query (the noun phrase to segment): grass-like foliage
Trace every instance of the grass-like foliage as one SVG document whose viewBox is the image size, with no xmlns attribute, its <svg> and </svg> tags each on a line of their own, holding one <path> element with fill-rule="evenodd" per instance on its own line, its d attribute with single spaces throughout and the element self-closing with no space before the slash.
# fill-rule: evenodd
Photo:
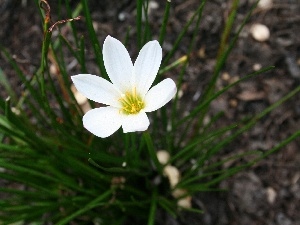
<svg viewBox="0 0 300 225">
<path fill-rule="evenodd" d="M 221 115 L 217 115 L 207 122 L 205 118 L 211 104 L 216 98 L 237 84 L 272 69 L 272 66 L 250 74 L 244 74 L 242 78 L 220 90 L 216 90 L 215 85 L 222 69 L 242 30 L 256 5 L 252 7 L 234 34 L 232 29 L 239 1 L 235 0 L 224 28 L 214 70 L 201 98 L 187 114 L 183 114 L 179 106 L 180 97 L 178 92 L 169 104 L 150 115 L 151 123 L 147 132 L 123 133 L 120 129 L 108 138 L 99 138 L 87 131 L 82 124 L 83 109 L 76 99 L 75 92 L 71 90 L 71 75 L 68 71 L 64 56 L 66 52 L 76 60 L 82 73 L 89 73 L 84 45 L 90 42 L 101 78 L 109 80 L 103 61 L 102 46 L 95 32 L 87 0 L 81 0 L 73 11 L 68 1 L 60 1 L 59 7 L 67 10 L 69 19 L 52 24 L 49 16 L 56 13 L 47 2 L 35 0 L 36 6 L 40 8 L 41 16 L 44 26 L 44 34 L 40 66 L 30 78 L 22 71 L 17 63 L 3 45 L 0 50 L 5 59 L 9 63 L 24 85 L 24 90 L 21 96 L 17 95 L 5 74 L 0 70 L 0 85 L 6 90 L 9 97 L 0 101 L 0 180 L 6 185 L 0 186 L 0 224 L 47 224 L 107 224 L 159 224 L 158 212 L 168 214 L 176 218 L 181 210 L 189 210 L 195 213 L 202 213 L 201 209 L 192 207 L 191 202 L 193 195 L 199 192 L 217 190 L 217 183 L 252 165 L 292 141 L 300 135 L 300 130 L 267 151 L 249 151 L 217 162 L 213 160 L 216 155 L 275 108 L 292 97 L 300 91 L 300 86 L 293 90 L 286 96 L 257 115 L 224 127 L 216 127 L 215 123 Z M 180 71 L 176 76 L 177 91 L 181 89 L 191 53 L 194 47 L 206 1 L 202 0 L 176 39 L 171 50 L 163 53 L 163 60 L 154 84 L 161 82 L 168 71 Z M 130 41 L 133 35 L 139 50 L 146 43 L 152 40 L 152 35 L 159 37 L 158 41 L 162 46 L 168 33 L 167 26 L 171 13 L 172 1 L 165 1 L 165 12 L 160 30 L 152 30 L 147 17 L 148 0 L 136 0 L 136 32 L 129 32 L 126 41 Z M 186 54 L 176 60 L 174 56 L 190 28 L 194 30 L 189 42 Z M 52 37 L 53 32 L 62 26 L 70 26 L 74 37 L 70 40 L 61 34 L 56 38 Z M 250 156 L 252 159 L 223 170 L 222 165 L 228 161 Z M 78 19 L 85 24 L 88 36 L 80 36 L 75 24 Z M 57 76 L 50 75 L 49 62 L 56 67 Z M 166 162 L 162 162 L 161 156 L 156 153 L 161 149 L 165 150 Z M 93 108 L 98 107 L 92 100 L 86 103 Z M 112 35 L 117 38 L 116 34 L 105 34 Z"/>
</svg>

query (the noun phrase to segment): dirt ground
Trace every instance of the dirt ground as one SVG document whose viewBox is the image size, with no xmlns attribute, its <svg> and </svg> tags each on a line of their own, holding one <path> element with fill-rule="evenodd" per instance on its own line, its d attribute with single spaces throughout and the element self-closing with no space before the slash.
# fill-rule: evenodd
<svg viewBox="0 0 300 225">
<path fill-rule="evenodd" d="M 274 65 L 275 69 L 237 86 L 222 96 L 212 104 L 211 114 L 224 110 L 225 118 L 220 121 L 220 125 L 230 123 L 261 111 L 299 85 L 300 77 L 300 5 L 299 0 L 273 0 L 273 4 L 268 9 L 257 9 L 241 34 L 236 46 L 229 58 L 218 82 L 217 88 L 221 88 L 237 78 L 242 77 L 262 67 Z M 300 225 L 300 140 L 297 140 L 251 168 L 221 183 L 219 187 L 229 189 L 225 193 L 201 193 L 193 198 L 193 205 L 204 210 L 204 214 L 200 216 L 184 212 L 178 220 L 167 217 L 164 224 L 177 225 L 183 224 L 222 225 Z M 34 1 L 0 0 L 0 43 L 9 50 L 23 70 L 29 77 L 36 69 L 40 62 L 42 34 L 41 19 Z M 196 41 L 196 48 L 192 55 L 185 77 L 182 102 L 195 102 L 212 73 L 220 41 L 220 36 L 230 9 L 230 1 L 212 0 L 207 3 L 204 9 L 201 25 Z M 267 150 L 300 128 L 300 96 L 298 95 L 258 122 L 256 126 L 224 150 L 223 155 L 234 154 L 251 150 Z M 101 1 L 91 0 L 92 17 L 101 43 L 108 34 L 124 41 L 128 26 L 132 25 L 130 32 L 131 36 L 135 37 L 135 1 L 127 0 L 105 0 Z M 172 0 L 172 4 L 166 38 L 163 51 L 168 52 L 177 36 L 198 5 L 200 0 Z M 157 38 L 164 10 L 164 1 L 151 1 L 149 20 L 153 31 L 157 32 L 152 35 Z M 255 40 L 250 34 L 251 26 L 256 23 L 262 23 L 270 29 L 270 36 L 266 41 L 260 42 Z M 0 55 L 0 66 L 18 92 L 22 90 L 23 86 L 8 63 Z M 247 13 L 254 0 L 241 0 L 235 25 L 236 29 Z M 185 54 L 193 31 L 191 28 L 173 59 L 178 58 Z M 88 55 L 89 72 L 93 74 L 99 74 L 94 63 L 94 56 Z M 56 1 L 49 1 L 52 7 L 52 20 L 55 21 L 57 17 Z M 72 64 L 74 59 L 68 59 L 70 74 L 76 74 L 78 68 Z M 88 35 L 84 23 L 79 21 L 76 25 L 81 29 L 83 35 Z M 136 54 L 135 40 L 130 38 L 128 45 Z M 70 31 L 66 26 L 62 26 L 60 31 L 67 35 Z M 0 88 L 0 97 L 8 97 L 4 90 Z M 71 4 L 75 7 L 78 1 L 72 0 Z M 175 79 L 177 75 L 167 74 Z"/>
</svg>

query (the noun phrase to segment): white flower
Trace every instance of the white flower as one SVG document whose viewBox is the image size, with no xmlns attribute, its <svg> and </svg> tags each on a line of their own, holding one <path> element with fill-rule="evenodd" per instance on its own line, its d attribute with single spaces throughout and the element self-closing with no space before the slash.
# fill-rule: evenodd
<svg viewBox="0 0 300 225">
<path fill-rule="evenodd" d="M 104 104 L 109 106 L 89 110 L 83 117 L 83 124 L 85 128 L 95 135 L 103 138 L 111 135 L 122 126 L 124 133 L 146 130 L 150 123 L 146 113 L 157 110 L 170 101 L 177 91 L 175 82 L 168 78 L 162 81 L 150 89 L 151 86 L 154 81 L 159 69 L 162 58 L 162 49 L 157 41 L 150 41 L 142 48 L 134 64 L 132 62 L 128 52 L 122 43 L 111 36 L 107 36 L 104 42 L 103 49 L 103 56 L 105 68 L 112 83 L 98 76 L 87 74 L 81 74 L 70 77 L 79 91 L 90 100 Z"/>
</svg>

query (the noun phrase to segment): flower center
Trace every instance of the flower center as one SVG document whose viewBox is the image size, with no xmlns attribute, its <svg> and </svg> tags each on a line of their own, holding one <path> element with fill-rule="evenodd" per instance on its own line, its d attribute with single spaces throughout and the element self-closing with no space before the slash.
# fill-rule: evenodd
<svg viewBox="0 0 300 225">
<path fill-rule="evenodd" d="M 140 112 L 140 110 L 144 108 L 145 106 L 145 105 L 141 97 L 137 94 L 135 89 L 131 92 L 127 92 L 124 94 L 122 96 L 119 100 L 121 103 L 122 107 L 121 111 L 125 114 L 129 115 L 130 114 L 136 114 Z"/>
</svg>

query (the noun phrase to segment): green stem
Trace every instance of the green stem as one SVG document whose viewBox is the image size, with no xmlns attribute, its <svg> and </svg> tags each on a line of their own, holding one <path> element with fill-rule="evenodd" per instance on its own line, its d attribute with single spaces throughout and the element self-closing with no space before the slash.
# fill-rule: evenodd
<svg viewBox="0 0 300 225">
<path fill-rule="evenodd" d="M 90 11 L 88 7 L 88 3 L 87 0 L 81 0 L 83 8 L 84 13 L 86 18 L 86 23 L 91 41 L 90 43 L 92 43 L 94 51 L 95 57 L 96 57 L 96 61 L 101 72 L 101 76 L 105 79 L 109 80 L 109 78 L 106 72 L 104 65 L 102 53 L 102 50 L 99 44 L 96 33 L 93 27 L 92 19 L 90 13 Z"/>
<path fill-rule="evenodd" d="M 148 224 L 149 225 L 154 225 L 155 223 L 155 215 L 157 207 L 157 192 L 156 188 L 153 192 L 151 200 L 151 204 L 149 216 L 147 225 Z"/>
<path fill-rule="evenodd" d="M 141 49 L 142 41 L 142 12 L 143 4 L 143 0 L 136 0 L 137 8 L 136 27 L 137 25 L 137 40 L 138 48 Z"/>
<path fill-rule="evenodd" d="M 209 83 L 207 88 L 204 93 L 202 98 L 201 101 L 205 101 L 212 96 L 215 90 L 215 85 L 220 73 L 220 72 L 224 65 L 239 36 L 239 35 L 247 21 L 248 21 L 253 11 L 258 3 L 258 0 L 250 10 L 243 21 L 242 24 L 227 48 L 225 48 L 225 43 L 226 45 L 228 37 L 230 30 L 231 32 L 233 22 L 237 12 L 237 6 L 239 2 L 239 0 L 235 0 L 232 6 L 230 15 L 225 26 L 224 33 L 223 31 L 221 43 L 219 50 L 216 64 L 213 75 Z M 196 131 L 203 123 L 203 121 L 209 106 L 205 107 L 207 108 L 204 108 L 202 113 L 200 116 L 197 126 Z"/>
<path fill-rule="evenodd" d="M 167 22 L 168 24 L 169 13 L 171 4 L 171 0 L 167 0 L 167 1 L 165 9 L 163 21 L 160 31 L 159 42 L 162 47 L 164 40 L 166 32 Z"/>
<path fill-rule="evenodd" d="M 162 167 L 162 166 L 158 160 L 155 149 L 154 148 L 153 142 L 151 137 L 148 131 L 147 131 L 143 133 L 143 137 L 146 143 L 149 154 L 155 165 L 157 170 L 158 170 L 159 174 L 161 175 L 163 174 Z"/>
<path fill-rule="evenodd" d="M 85 206 L 80 209 L 57 223 L 56 225 L 63 225 L 68 223 L 73 219 L 86 212 L 98 206 L 99 206 L 100 202 L 107 198 L 108 197 L 112 194 L 112 190 L 108 190 L 97 198 L 96 198 Z"/>
</svg>

